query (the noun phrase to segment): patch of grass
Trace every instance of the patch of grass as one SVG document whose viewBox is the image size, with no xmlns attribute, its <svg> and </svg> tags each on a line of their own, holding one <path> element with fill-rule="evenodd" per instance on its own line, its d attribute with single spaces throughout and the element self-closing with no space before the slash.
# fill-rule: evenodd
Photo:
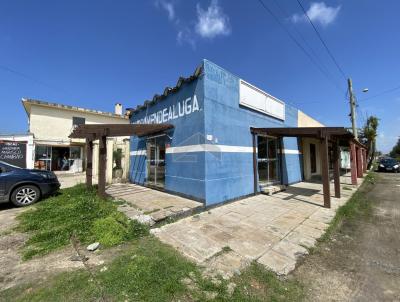
<svg viewBox="0 0 400 302">
<path fill-rule="evenodd" d="M 240 275 L 236 275 L 230 280 L 225 280 L 221 278 L 213 279 L 203 276 L 199 267 L 183 257 L 174 249 L 162 243 L 152 236 L 147 236 L 140 239 L 135 240 L 126 253 L 107 265 L 107 270 L 97 267 L 94 274 L 96 280 L 92 280 L 87 271 L 83 270 L 61 274 L 45 282 L 13 288 L 0 292 L 0 300 L 11 301 L 97 301 L 103 299 L 107 301 L 228 301 L 298 301 L 303 298 L 303 288 L 297 281 L 281 280 L 274 274 L 266 270 L 260 265 L 254 263 Z M 229 288 L 233 283 L 234 287 Z"/>
<path fill-rule="evenodd" d="M 81 243 L 90 243 L 98 241 L 105 246 L 111 246 L 136 237 L 141 235 L 147 232 L 147 228 L 136 222 L 130 221 L 122 214 L 117 211 L 117 205 L 110 200 L 104 199 L 98 197 L 95 190 L 89 190 L 83 185 L 77 185 L 75 187 L 63 190 L 58 196 L 51 197 L 39 203 L 32 209 L 25 212 L 18 216 L 19 223 L 18 230 L 24 232 L 30 232 L 30 237 L 23 249 L 23 258 L 26 260 L 38 255 L 43 255 L 69 244 L 71 234 L 75 234 Z"/>
<path fill-rule="evenodd" d="M 233 294 L 229 301 L 282 301 L 301 301 L 304 296 L 303 287 L 297 280 L 284 280 L 277 277 L 275 273 L 267 270 L 261 265 L 255 262 L 251 266 L 244 271 L 241 275 L 236 276 L 231 280 L 237 284 L 237 286 Z"/>
<path fill-rule="evenodd" d="M 349 201 L 338 209 L 334 217 L 330 223 L 328 228 L 322 237 L 317 241 L 324 242 L 330 239 L 334 232 L 338 230 L 344 221 L 349 221 L 357 217 L 368 215 L 372 214 L 372 207 L 371 202 L 368 201 L 366 197 L 366 192 L 368 192 L 372 187 L 375 184 L 377 175 L 373 172 L 369 172 L 365 177 L 364 181 L 360 188 L 353 194 Z"/>
<path fill-rule="evenodd" d="M 347 190 L 351 191 L 352 189 L 352 188 L 345 186 L 344 185 L 343 190 Z"/>
</svg>

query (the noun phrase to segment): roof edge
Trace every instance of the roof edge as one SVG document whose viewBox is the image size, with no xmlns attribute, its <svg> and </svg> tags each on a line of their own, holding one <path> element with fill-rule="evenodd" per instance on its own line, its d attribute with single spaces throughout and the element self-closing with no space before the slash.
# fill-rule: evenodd
<svg viewBox="0 0 400 302">
<path fill-rule="evenodd" d="M 35 99 L 27 98 L 22 98 L 21 100 L 26 112 L 29 116 L 31 110 L 28 110 L 27 105 L 36 105 L 46 107 L 55 108 L 72 111 L 78 112 L 82 112 L 86 113 L 99 115 L 116 118 L 123 119 L 127 119 L 129 118 L 124 115 L 118 115 L 114 113 L 101 111 L 97 110 L 89 109 L 81 107 L 66 105 L 58 103 L 53 103 L 45 101 Z"/>
</svg>

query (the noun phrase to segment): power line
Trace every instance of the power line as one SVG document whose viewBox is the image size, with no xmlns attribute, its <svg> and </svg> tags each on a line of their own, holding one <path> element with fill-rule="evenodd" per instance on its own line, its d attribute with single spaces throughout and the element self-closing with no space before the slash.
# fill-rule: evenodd
<svg viewBox="0 0 400 302">
<path fill-rule="evenodd" d="M 328 74 L 324 71 L 321 67 L 314 59 L 309 53 L 299 42 L 290 32 L 286 27 L 273 12 L 262 0 L 258 0 L 262 6 L 275 20 L 283 29 L 286 33 L 292 40 L 303 52 L 310 60 L 329 81 L 331 81 Z M 340 87 L 334 82 L 331 82 L 332 84 L 342 92 Z"/>
<path fill-rule="evenodd" d="M 62 91 L 69 94 L 69 95 L 73 95 L 71 93 L 63 89 L 50 85 L 47 83 L 33 77 L 29 75 L 18 71 L 10 68 L 4 65 L 0 65 L 0 69 L 15 74 L 19 76 L 37 83 L 48 88 L 59 91 L 61 90 Z"/>
<path fill-rule="evenodd" d="M 324 69 L 331 79 L 331 80 L 337 84 L 338 85 L 335 86 L 340 87 L 334 77 L 329 71 L 329 70 L 326 66 L 322 61 L 318 55 L 315 51 L 313 47 L 309 44 L 304 36 L 296 27 L 292 27 L 297 34 L 306 46 L 308 46 L 308 47 L 311 52 L 311 53 L 320 64 L 323 69 Z M 277 0 L 273 0 L 273 1 L 277 7 L 278 7 L 282 14 L 286 17 L 290 16 L 286 10 L 284 8 Z"/>
<path fill-rule="evenodd" d="M 338 63 L 338 62 L 332 53 L 323 39 L 321 35 L 312 21 L 308 15 L 305 9 L 301 3 L 300 0 L 296 0 L 299 5 L 303 11 L 304 14 L 313 28 L 319 39 L 328 53 L 334 63 L 345 80 L 347 79 L 347 78 L 343 70 Z"/>
<path fill-rule="evenodd" d="M 386 90 L 383 91 L 379 93 L 369 97 L 362 99 L 359 100 L 359 102 L 368 100 L 374 98 L 378 97 L 385 94 L 395 91 L 400 89 L 400 86 L 396 86 L 396 87 Z"/>
</svg>

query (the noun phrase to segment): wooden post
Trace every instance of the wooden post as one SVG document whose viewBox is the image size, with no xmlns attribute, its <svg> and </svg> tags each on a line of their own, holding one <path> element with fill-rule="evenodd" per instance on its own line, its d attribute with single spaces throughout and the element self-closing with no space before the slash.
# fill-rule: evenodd
<svg viewBox="0 0 400 302">
<path fill-rule="evenodd" d="M 357 171 L 356 154 L 356 149 L 355 144 L 351 142 L 350 145 L 350 151 L 351 169 L 351 179 L 352 185 L 357 185 Z"/>
<path fill-rule="evenodd" d="M 364 162 L 363 168 L 363 172 L 366 173 L 367 171 L 367 164 L 368 166 L 367 159 L 367 153 L 366 149 L 362 149 L 363 153 L 363 164 Z"/>
<path fill-rule="evenodd" d="M 361 148 L 359 147 L 356 148 L 357 154 L 356 153 L 357 163 L 357 176 L 358 178 L 362 178 L 363 176 L 363 166 L 362 157 Z"/>
<path fill-rule="evenodd" d="M 86 184 L 87 188 L 90 188 L 92 185 L 93 165 L 93 141 L 87 138 L 86 141 Z"/>
<path fill-rule="evenodd" d="M 333 145 L 334 161 L 334 180 L 335 196 L 336 198 L 340 198 L 341 197 L 340 180 L 340 150 L 338 141 L 336 140 Z"/>
<path fill-rule="evenodd" d="M 107 139 L 106 141 L 107 136 L 106 135 L 102 135 L 99 140 L 99 165 L 98 186 L 98 193 L 101 197 L 105 197 L 106 196 L 105 192 L 106 178 L 106 171 L 107 151 Z"/>
<path fill-rule="evenodd" d="M 256 134 L 252 133 L 253 149 L 253 166 L 254 184 L 254 194 L 257 194 L 258 192 L 258 182 L 257 164 L 257 149 Z"/>
<path fill-rule="evenodd" d="M 321 170 L 323 186 L 324 203 L 324 207 L 329 208 L 330 208 L 330 191 L 329 172 L 328 151 L 328 139 L 326 133 L 323 136 L 320 146 L 321 162 Z"/>
</svg>

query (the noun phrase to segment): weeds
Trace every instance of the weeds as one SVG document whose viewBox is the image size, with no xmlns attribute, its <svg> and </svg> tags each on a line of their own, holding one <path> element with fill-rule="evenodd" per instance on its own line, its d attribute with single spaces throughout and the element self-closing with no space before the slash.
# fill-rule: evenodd
<svg viewBox="0 0 400 302">
<path fill-rule="evenodd" d="M 115 245 L 144 234 L 147 232 L 147 228 L 135 222 L 129 220 L 122 214 L 117 211 L 117 205 L 108 200 L 98 197 L 95 190 L 89 190 L 83 185 L 79 185 L 72 188 L 62 190 L 60 195 L 49 198 L 37 204 L 34 208 L 19 215 L 18 218 L 20 222 L 18 229 L 21 231 L 30 233 L 30 237 L 23 249 L 23 258 L 26 260 L 38 255 L 43 255 L 69 244 L 70 236 L 74 233 L 82 243 L 87 243 L 98 241 L 105 246 L 110 246 Z"/>
</svg>

